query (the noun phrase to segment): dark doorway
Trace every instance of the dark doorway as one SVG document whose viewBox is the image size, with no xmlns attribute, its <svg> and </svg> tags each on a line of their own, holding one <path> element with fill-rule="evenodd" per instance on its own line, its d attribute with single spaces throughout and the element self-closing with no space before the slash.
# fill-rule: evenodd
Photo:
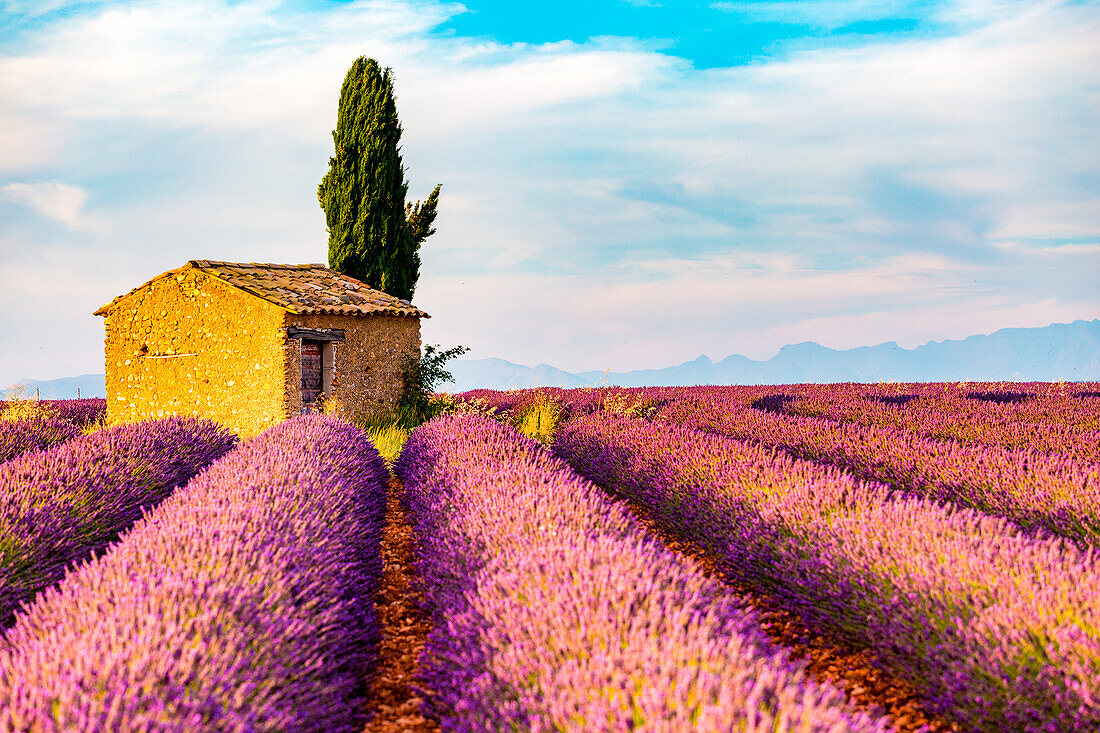
<svg viewBox="0 0 1100 733">
<path fill-rule="evenodd" d="M 314 407 L 323 391 L 322 342 L 314 340 L 301 339 L 301 395 L 303 407 Z"/>
</svg>

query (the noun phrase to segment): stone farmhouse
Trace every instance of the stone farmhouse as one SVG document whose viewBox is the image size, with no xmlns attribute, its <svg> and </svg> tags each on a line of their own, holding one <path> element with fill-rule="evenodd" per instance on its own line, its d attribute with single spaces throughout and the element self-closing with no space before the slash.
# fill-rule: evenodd
<svg viewBox="0 0 1100 733">
<path fill-rule="evenodd" d="M 182 267 L 165 272 L 94 312 L 105 317 L 107 419 L 110 424 L 166 415 L 206 416 L 246 436 L 255 434 L 290 416 L 319 409 L 323 403 L 349 419 L 364 419 L 396 408 L 402 389 L 402 372 L 407 359 L 420 357 L 419 319 L 430 316 L 407 302 L 370 288 L 361 282 L 317 264 L 289 265 L 192 260 Z"/>
</svg>

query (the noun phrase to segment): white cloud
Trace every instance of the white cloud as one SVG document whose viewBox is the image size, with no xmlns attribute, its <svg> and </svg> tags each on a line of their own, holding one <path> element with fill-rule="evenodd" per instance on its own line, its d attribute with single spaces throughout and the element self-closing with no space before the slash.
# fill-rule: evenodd
<svg viewBox="0 0 1100 733">
<path fill-rule="evenodd" d="M 1100 231 L 1100 197 L 1077 200 L 1036 199 L 1025 201 L 1005 212 L 992 236 L 999 238 L 1072 238 L 1096 236 Z"/>
<path fill-rule="evenodd" d="M 1086 257 L 1100 255 L 1100 243 L 1067 243 L 1056 245 L 1051 245 L 1043 243 L 1038 244 L 1009 240 L 995 242 L 995 246 L 1003 251 L 1018 255 L 1047 258 Z"/>
<path fill-rule="evenodd" d="M 223 0 L 155 0 L 106 8 L 98 13 L 78 17 L 43 35 L 34 54 L 0 57 L 0 109 L 6 109 L 8 136 L 23 135 L 0 153 L 0 169 L 17 169 L 47 157 L 46 151 L 34 151 L 36 145 L 51 144 L 54 159 L 66 153 L 62 143 L 76 144 L 74 129 L 93 120 L 147 120 L 165 128 L 241 131 L 272 129 L 307 142 L 325 141 L 333 125 L 340 84 L 350 62 L 359 55 L 370 55 L 395 68 L 403 119 L 422 120 L 420 129 L 436 136 L 452 136 L 457 129 L 474 127 L 479 132 L 508 123 L 515 115 L 615 94 L 651 80 L 673 64 L 666 56 L 628 49 L 581 47 L 571 43 L 506 46 L 438 37 L 427 40 L 427 32 L 463 7 L 432 2 L 409 3 L 398 0 L 360 0 L 313 12 L 299 11 L 268 0 L 234 3 Z M 27 130 L 52 121 L 52 135 L 26 142 Z"/>
<path fill-rule="evenodd" d="M 386 0 L 358 0 L 321 12 L 300 11 L 269 0 L 248 0 L 236 4 L 222 0 L 156 0 L 114 6 L 77 16 L 42 31 L 34 53 L 0 57 L 0 100 L 9 108 L 34 117 L 58 117 L 68 121 L 149 119 L 169 127 L 253 128 L 265 124 L 299 124 L 317 113 L 319 99 L 334 96 L 350 61 L 363 52 L 398 60 L 424 43 L 418 37 L 455 10 L 435 3 L 412 4 Z"/>
<path fill-rule="evenodd" d="M 0 187 L 0 199 L 28 206 L 43 216 L 61 222 L 71 230 L 102 230 L 102 225 L 94 218 L 87 215 L 84 209 L 88 199 L 88 192 L 81 187 L 55 182 L 43 183 L 10 183 Z"/>
<path fill-rule="evenodd" d="M 1072 243 L 1060 245 L 1039 250 L 1040 254 L 1079 256 L 1095 256 L 1100 255 L 1100 243 L 1090 243 L 1074 244 Z"/>
</svg>

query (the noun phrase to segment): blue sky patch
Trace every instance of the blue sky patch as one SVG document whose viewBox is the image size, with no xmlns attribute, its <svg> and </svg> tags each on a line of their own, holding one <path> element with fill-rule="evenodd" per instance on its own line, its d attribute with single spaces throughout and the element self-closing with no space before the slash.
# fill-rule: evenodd
<svg viewBox="0 0 1100 733">
<path fill-rule="evenodd" d="M 504 0 L 469 0 L 463 3 L 468 12 L 457 14 L 439 28 L 439 32 L 461 36 L 490 38 L 504 44 L 522 43 L 541 44 L 567 40 L 581 44 L 598 37 L 625 37 L 653 42 L 665 53 L 687 59 L 698 69 L 735 66 L 784 54 L 790 44 L 831 46 L 856 44 L 893 36 L 930 32 L 940 26 L 916 17 L 867 17 L 836 15 L 836 11 L 815 12 L 812 2 L 788 10 L 774 7 L 785 3 L 759 2 L 751 3 L 689 2 L 633 3 L 622 0 L 563 0 L 559 2 L 527 3 Z M 874 8 L 860 8 L 863 13 Z"/>
</svg>

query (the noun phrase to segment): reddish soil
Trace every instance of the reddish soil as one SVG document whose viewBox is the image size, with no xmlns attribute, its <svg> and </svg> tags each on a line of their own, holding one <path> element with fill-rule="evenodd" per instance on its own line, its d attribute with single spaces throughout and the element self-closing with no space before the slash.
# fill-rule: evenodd
<svg viewBox="0 0 1100 733">
<path fill-rule="evenodd" d="M 401 486 L 397 479 L 391 479 L 383 542 L 383 576 L 377 608 L 382 626 L 379 667 L 372 686 L 367 708 L 377 712 L 364 729 L 364 733 L 426 733 L 439 731 L 439 724 L 420 715 L 421 700 L 414 684 L 420 655 L 425 645 L 430 626 L 420 607 L 412 582 L 415 575 L 412 552 L 412 531 L 399 500 Z"/>
<path fill-rule="evenodd" d="M 802 661 L 815 680 L 834 684 L 847 692 L 858 709 L 886 715 L 898 733 L 961 731 L 959 725 L 938 717 L 925 710 L 920 697 L 909 684 L 877 666 L 871 653 L 866 650 L 857 650 L 810 629 L 794 614 L 778 606 L 775 601 L 759 594 L 721 572 L 716 558 L 698 545 L 680 540 L 662 529 L 646 517 L 642 508 L 627 501 L 636 514 L 667 547 L 690 559 L 702 572 L 723 582 L 739 594 L 745 596 L 760 616 L 762 629 L 775 645 L 789 650 L 793 658 Z"/>
</svg>

